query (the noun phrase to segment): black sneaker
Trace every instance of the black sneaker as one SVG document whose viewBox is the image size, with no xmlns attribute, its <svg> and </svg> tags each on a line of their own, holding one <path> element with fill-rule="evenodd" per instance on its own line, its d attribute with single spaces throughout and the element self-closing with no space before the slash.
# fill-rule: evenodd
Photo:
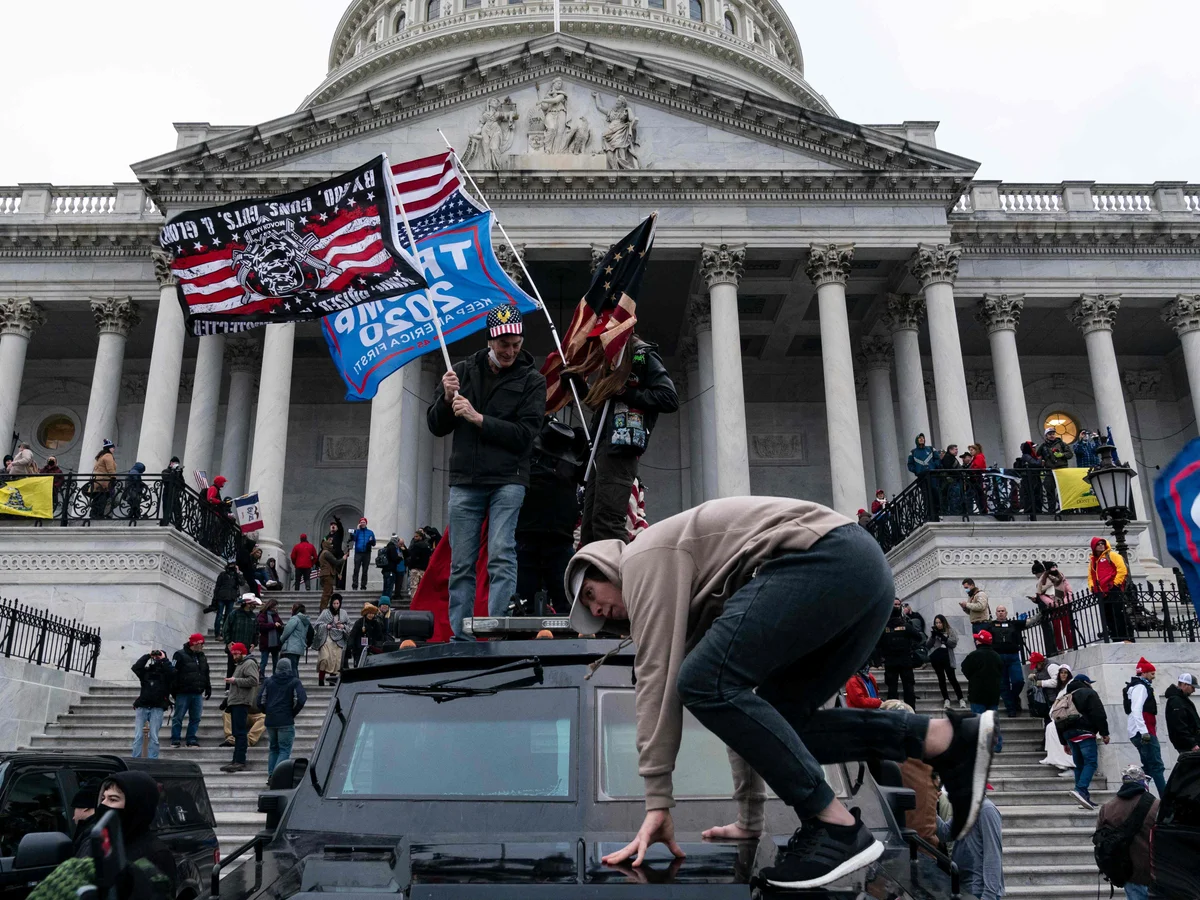
<svg viewBox="0 0 1200 900">
<path fill-rule="evenodd" d="M 860 870 L 879 858 L 886 849 L 862 823 L 858 809 L 853 809 L 855 824 L 850 826 L 831 825 L 816 819 L 806 821 L 788 842 L 786 849 L 779 853 L 775 866 L 762 868 L 758 876 L 772 887 L 796 890 L 823 886 Z"/>
<path fill-rule="evenodd" d="M 937 771 L 948 794 L 953 811 L 951 832 L 947 840 L 953 841 L 973 828 L 986 795 L 987 780 L 997 734 L 994 712 L 989 710 L 978 717 L 947 709 L 947 716 L 954 730 L 951 744 L 947 752 L 926 761 Z"/>
<path fill-rule="evenodd" d="M 171 743 L 171 747 L 177 749 L 181 747 L 181 742 L 177 741 L 172 741 Z"/>
</svg>

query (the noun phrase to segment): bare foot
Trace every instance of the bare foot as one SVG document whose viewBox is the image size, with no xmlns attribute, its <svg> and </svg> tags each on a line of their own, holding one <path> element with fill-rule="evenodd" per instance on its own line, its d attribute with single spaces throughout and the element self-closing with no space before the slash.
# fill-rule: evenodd
<svg viewBox="0 0 1200 900">
<path fill-rule="evenodd" d="M 712 827 L 702 832 L 702 837 L 706 840 L 744 840 L 757 839 L 762 832 L 756 831 L 750 831 L 741 827 L 736 822 L 728 825 Z"/>
</svg>

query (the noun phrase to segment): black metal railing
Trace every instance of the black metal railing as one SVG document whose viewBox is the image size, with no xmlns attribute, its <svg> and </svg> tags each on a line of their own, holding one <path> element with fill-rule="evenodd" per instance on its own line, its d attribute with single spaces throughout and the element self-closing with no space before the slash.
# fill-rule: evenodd
<svg viewBox="0 0 1200 900">
<path fill-rule="evenodd" d="M 166 479 L 160 475 L 142 475 L 139 480 L 125 474 L 98 478 L 85 474 L 64 473 L 37 477 L 53 478 L 54 518 L 63 526 L 89 525 L 96 521 L 119 521 L 133 526 L 144 525 L 170 526 L 189 536 L 203 547 L 226 559 L 234 559 L 241 532 L 231 516 L 210 504 L 192 488 L 180 480 Z M 48 520 L 34 519 L 35 524 L 42 524 Z"/>
<path fill-rule="evenodd" d="M 874 516 L 866 527 L 887 553 L 924 524 L 957 519 L 967 520 L 973 516 L 989 516 L 1001 521 L 1023 520 L 1036 521 L 1039 517 L 1065 519 L 1079 516 L 1100 517 L 1098 508 L 1060 511 L 1057 487 L 1051 470 L 1029 469 L 989 469 L 985 470 L 936 470 L 922 475 L 888 502 L 885 509 Z"/>
<path fill-rule="evenodd" d="M 37 665 L 52 666 L 60 670 L 77 672 L 94 677 L 101 645 L 100 630 L 85 626 L 73 619 L 69 620 L 31 607 L 22 607 L 18 602 L 0 598 L 0 653 L 7 658 L 20 658 Z"/>
<path fill-rule="evenodd" d="M 1200 620 L 1183 580 L 1176 584 L 1147 582 L 1128 584 L 1125 590 L 1116 590 L 1106 593 L 1082 592 L 1071 595 L 1066 602 L 1042 606 L 1026 620 L 1026 627 L 1023 631 L 1024 657 L 1035 650 L 1048 658 L 1065 651 L 1099 643 L 1111 643 L 1129 640 L 1156 640 L 1168 642 L 1200 642 Z"/>
</svg>

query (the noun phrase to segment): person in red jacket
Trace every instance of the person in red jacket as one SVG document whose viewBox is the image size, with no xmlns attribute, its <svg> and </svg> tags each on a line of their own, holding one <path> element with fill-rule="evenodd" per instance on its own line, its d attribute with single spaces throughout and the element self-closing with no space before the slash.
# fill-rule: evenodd
<svg viewBox="0 0 1200 900">
<path fill-rule="evenodd" d="M 876 681 L 870 671 L 868 665 L 864 665 L 857 673 L 848 680 L 845 686 L 846 700 L 848 708 L 877 709 L 881 707 L 881 701 Z"/>
<path fill-rule="evenodd" d="M 206 491 L 205 498 L 208 503 L 222 511 L 224 508 L 224 501 L 221 495 L 220 491 L 228 481 L 222 476 L 218 475 L 213 480 L 211 484 Z"/>
<path fill-rule="evenodd" d="M 302 533 L 298 541 L 293 547 L 290 553 L 290 558 L 295 573 L 293 590 L 299 590 L 302 582 L 306 591 L 310 590 L 310 576 L 313 568 L 317 565 L 318 559 L 317 551 L 314 545 L 308 541 L 307 534 Z"/>
</svg>

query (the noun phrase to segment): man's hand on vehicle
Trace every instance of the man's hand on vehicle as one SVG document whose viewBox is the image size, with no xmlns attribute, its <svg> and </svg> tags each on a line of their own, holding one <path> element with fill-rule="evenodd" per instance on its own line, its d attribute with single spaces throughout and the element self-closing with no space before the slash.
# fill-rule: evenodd
<svg viewBox="0 0 1200 900">
<path fill-rule="evenodd" d="M 706 840 L 745 840 L 756 839 L 761 835 L 761 831 L 751 831 L 743 828 L 735 822 L 728 825 L 711 827 L 702 832 L 702 837 Z"/>
<path fill-rule="evenodd" d="M 656 843 L 664 843 L 676 858 L 684 858 L 686 855 L 675 841 L 673 823 L 669 809 L 648 810 L 642 825 L 634 839 L 622 849 L 603 857 L 602 862 L 608 865 L 616 865 L 634 856 L 633 866 L 641 866 L 648 848 Z"/>
</svg>

